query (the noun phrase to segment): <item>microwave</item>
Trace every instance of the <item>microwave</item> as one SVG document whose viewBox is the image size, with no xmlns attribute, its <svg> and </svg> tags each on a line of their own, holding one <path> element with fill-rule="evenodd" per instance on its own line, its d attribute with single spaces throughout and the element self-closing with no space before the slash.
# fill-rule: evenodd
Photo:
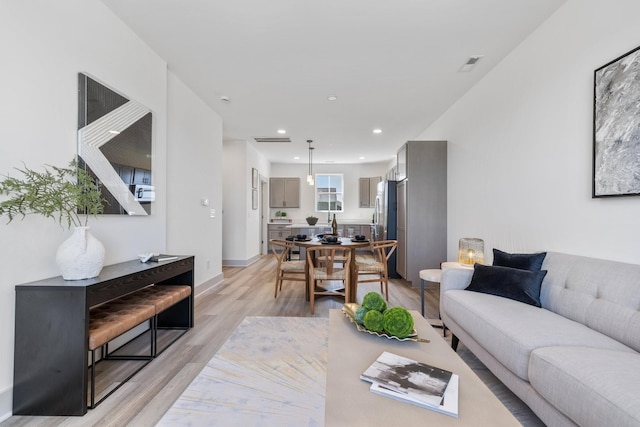
<svg viewBox="0 0 640 427">
<path fill-rule="evenodd" d="M 134 192 L 134 197 L 136 201 L 141 202 L 150 202 L 155 200 L 155 195 L 154 186 L 148 185 L 135 185 Z"/>
</svg>

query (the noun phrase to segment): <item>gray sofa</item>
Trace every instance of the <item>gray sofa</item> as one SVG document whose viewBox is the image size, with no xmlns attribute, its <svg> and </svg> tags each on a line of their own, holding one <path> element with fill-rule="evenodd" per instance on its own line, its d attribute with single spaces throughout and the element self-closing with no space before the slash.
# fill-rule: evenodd
<svg viewBox="0 0 640 427">
<path fill-rule="evenodd" d="M 548 252 L 541 268 L 547 271 L 540 289 L 541 308 L 498 296 L 465 290 L 472 278 L 473 269 L 455 268 L 442 270 L 440 306 L 442 320 L 458 339 L 467 347 L 548 426 L 640 426 L 640 306 L 640 266 L 558 253 Z"/>
</svg>

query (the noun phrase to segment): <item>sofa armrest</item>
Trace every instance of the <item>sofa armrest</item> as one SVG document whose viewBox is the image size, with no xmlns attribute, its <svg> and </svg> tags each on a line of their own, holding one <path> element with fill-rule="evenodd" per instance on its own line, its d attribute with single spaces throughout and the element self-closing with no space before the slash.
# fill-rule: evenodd
<svg viewBox="0 0 640 427">
<path fill-rule="evenodd" d="M 440 287 L 440 291 L 441 295 L 445 292 L 449 290 L 456 289 L 464 289 L 470 284 L 473 274 L 474 270 L 469 268 L 447 268 L 442 271 Z"/>
<path fill-rule="evenodd" d="M 474 269 L 464 268 L 446 268 L 442 270 L 440 286 L 440 297 L 439 304 L 440 314 L 443 320 L 448 319 L 448 315 L 446 311 L 444 300 L 444 295 L 447 291 L 454 290 L 463 290 L 470 284 L 473 274 Z"/>
</svg>

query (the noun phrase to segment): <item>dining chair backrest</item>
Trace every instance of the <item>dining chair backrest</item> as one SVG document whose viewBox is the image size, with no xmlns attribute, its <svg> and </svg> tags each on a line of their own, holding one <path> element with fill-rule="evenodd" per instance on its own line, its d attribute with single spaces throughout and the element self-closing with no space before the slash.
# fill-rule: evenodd
<svg viewBox="0 0 640 427">
<path fill-rule="evenodd" d="M 277 260 L 274 297 L 277 297 L 279 290 L 282 290 L 283 281 L 289 281 L 306 282 L 305 271 L 305 261 L 292 261 L 290 256 L 294 245 L 293 241 L 274 239 L 269 241 L 272 252 Z"/>
<path fill-rule="evenodd" d="M 307 263 L 309 271 L 309 297 L 311 313 L 314 315 L 315 295 L 331 295 L 344 297 L 345 302 L 350 301 L 350 273 L 352 250 L 343 248 L 338 245 L 319 245 L 307 247 Z M 342 281 L 344 284 L 343 288 L 331 289 L 316 287 L 316 284 L 327 281 Z"/>
<path fill-rule="evenodd" d="M 351 251 L 340 247 L 339 245 L 328 245 L 326 246 L 315 246 L 307 248 L 307 262 L 309 266 L 310 274 L 312 276 L 315 269 L 319 267 L 325 269 L 327 275 L 333 274 L 335 264 L 337 263 L 342 267 L 346 266 L 348 267 L 351 261 Z"/>
<path fill-rule="evenodd" d="M 288 260 L 293 247 L 293 242 L 291 241 L 275 239 L 270 239 L 269 243 L 272 252 L 275 256 L 277 260 L 279 265 L 284 261 Z"/>
<path fill-rule="evenodd" d="M 382 241 L 375 241 L 371 244 L 373 252 L 377 262 L 387 262 L 397 247 L 397 240 L 384 240 Z"/>
<path fill-rule="evenodd" d="M 370 262 L 366 261 L 360 262 L 356 262 L 356 267 L 358 271 L 358 283 L 375 282 L 380 282 L 381 292 L 384 292 L 387 301 L 389 300 L 388 279 L 388 261 L 391 256 L 397 247 L 397 240 L 384 240 L 382 241 L 376 241 L 372 242 L 371 247 L 374 254 L 375 262 Z M 370 275 L 377 275 L 377 278 L 369 278 Z"/>
</svg>

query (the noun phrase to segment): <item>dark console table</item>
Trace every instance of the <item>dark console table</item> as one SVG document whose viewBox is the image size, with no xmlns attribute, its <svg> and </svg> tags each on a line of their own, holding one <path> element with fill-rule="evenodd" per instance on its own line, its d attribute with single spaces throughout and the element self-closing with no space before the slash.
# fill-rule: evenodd
<svg viewBox="0 0 640 427">
<path fill-rule="evenodd" d="M 16 286 L 13 410 L 14 415 L 84 415 L 87 411 L 89 309 L 93 307 L 151 285 L 189 285 L 192 289 L 191 296 L 162 312 L 158 319 L 158 327 L 194 327 L 194 256 L 181 256 L 175 260 L 156 263 L 142 263 L 138 260 L 105 266 L 97 278 L 66 282 L 61 276 Z"/>
</svg>

